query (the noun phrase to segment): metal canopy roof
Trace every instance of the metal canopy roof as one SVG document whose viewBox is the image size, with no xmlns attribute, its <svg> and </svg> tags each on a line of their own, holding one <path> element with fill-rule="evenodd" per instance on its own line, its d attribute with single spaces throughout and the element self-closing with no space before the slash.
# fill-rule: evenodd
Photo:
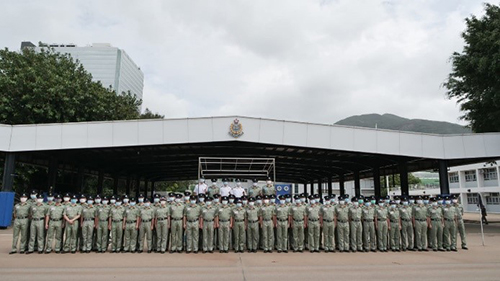
<svg viewBox="0 0 500 281">
<path fill-rule="evenodd" d="M 60 169 L 73 170 L 82 167 L 90 171 L 102 170 L 109 176 L 138 176 L 152 181 L 197 179 L 200 157 L 275 158 L 276 181 L 301 183 L 316 180 L 336 179 L 342 174 L 346 180 L 352 179 L 356 171 L 362 178 L 372 176 L 372 169 L 379 166 L 381 175 L 397 173 L 399 163 L 407 163 L 409 172 L 437 168 L 439 160 L 446 160 L 449 166 L 468 164 L 500 158 L 500 134 L 436 135 L 350 127 L 233 116 L 187 119 L 144 120 L 8 126 L 0 124 L 0 151 L 17 153 L 17 161 L 47 166 L 51 159 L 56 159 Z M 229 126 L 238 118 L 244 133 L 236 138 L 229 134 Z"/>
</svg>

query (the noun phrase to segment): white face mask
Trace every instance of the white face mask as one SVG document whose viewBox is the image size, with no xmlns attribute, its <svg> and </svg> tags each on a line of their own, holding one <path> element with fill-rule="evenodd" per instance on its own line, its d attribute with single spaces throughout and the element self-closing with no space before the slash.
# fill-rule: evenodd
<svg viewBox="0 0 500 281">
<path fill-rule="evenodd" d="M 223 182 L 223 185 L 226 186 L 228 185 L 228 182 Z"/>
<path fill-rule="evenodd" d="M 272 183 L 272 181 L 267 181 L 267 183 L 266 181 L 267 185 L 271 185 Z"/>
<path fill-rule="evenodd" d="M 256 200 L 257 205 L 258 204 L 262 204 L 262 200 Z"/>
<path fill-rule="evenodd" d="M 243 200 L 242 202 L 245 206 L 248 202 L 247 200 Z"/>
<path fill-rule="evenodd" d="M 129 203 L 129 199 L 123 199 L 123 203 Z"/>
<path fill-rule="evenodd" d="M 256 181 L 255 183 L 254 181 L 253 186 L 256 187 L 257 185 Z"/>
<path fill-rule="evenodd" d="M 213 201 L 214 203 L 218 203 L 219 201 L 219 199 L 218 198 L 214 198 Z"/>
<path fill-rule="evenodd" d="M 175 202 L 179 203 L 180 201 L 181 203 L 181 199 L 177 198 L 176 200 L 175 198 Z"/>
<path fill-rule="evenodd" d="M 455 199 L 451 201 L 454 203 L 458 203 L 458 200 Z"/>
<path fill-rule="evenodd" d="M 229 199 L 229 202 L 232 203 L 234 202 L 234 199 Z"/>
<path fill-rule="evenodd" d="M 148 203 L 143 204 L 145 205 L 145 207 L 149 207 L 150 205 L 149 201 Z"/>
<path fill-rule="evenodd" d="M 451 201 L 448 200 L 444 202 L 449 205 L 450 203 L 451 205 Z"/>
<path fill-rule="evenodd" d="M 31 194 L 30 197 L 32 199 L 36 199 L 36 194 Z"/>
<path fill-rule="evenodd" d="M 143 203 L 144 202 L 144 198 L 139 198 L 138 201 L 139 203 Z"/>
<path fill-rule="evenodd" d="M 345 201 L 339 201 L 339 202 L 340 205 L 344 205 L 345 203 Z"/>
<path fill-rule="evenodd" d="M 51 202 L 54 200 L 54 197 L 47 197 L 47 199 L 50 203 Z"/>
<path fill-rule="evenodd" d="M 241 183 L 237 183 L 237 185 L 236 183 L 237 187 L 241 187 Z"/>
<path fill-rule="evenodd" d="M 312 198 L 310 201 L 310 204 L 314 204 L 315 202 L 314 198 L 313 200 Z"/>
<path fill-rule="evenodd" d="M 95 201 L 89 200 L 86 202 L 90 205 L 92 205 L 94 202 Z"/>
<path fill-rule="evenodd" d="M 417 200 L 417 204 L 423 204 L 423 200 Z"/>
<path fill-rule="evenodd" d="M 85 203 L 86 201 L 86 199 L 80 199 L 80 201 L 79 199 L 80 203 Z"/>
<path fill-rule="evenodd" d="M 103 205 L 107 205 L 108 204 L 108 200 L 103 200 L 102 203 Z"/>
<path fill-rule="evenodd" d="M 43 199 L 37 199 L 37 201 L 36 199 L 37 203 L 43 203 Z"/>
<path fill-rule="evenodd" d="M 270 201 L 266 199 L 265 201 L 264 199 L 264 204 L 268 204 L 269 202 Z"/>
<path fill-rule="evenodd" d="M 223 200 L 222 203 L 223 205 L 227 205 L 228 203 L 228 201 Z"/>
<path fill-rule="evenodd" d="M 130 203 L 131 206 L 135 206 L 136 204 L 136 202 L 130 202 Z"/>
<path fill-rule="evenodd" d="M 402 202 L 400 200 L 396 200 L 396 204 L 400 204 Z"/>
<path fill-rule="evenodd" d="M 255 202 L 249 202 L 250 207 L 251 206 L 254 206 Z"/>
<path fill-rule="evenodd" d="M 204 202 L 205 200 L 205 198 L 199 198 L 199 199 L 200 202 Z"/>
<path fill-rule="evenodd" d="M 116 206 L 120 206 L 122 203 L 123 202 L 116 202 Z"/>
<path fill-rule="evenodd" d="M 185 200 L 187 201 L 191 198 L 189 196 L 185 196 Z"/>
<path fill-rule="evenodd" d="M 160 201 L 160 198 L 154 198 L 154 202 L 157 203 Z"/>
<path fill-rule="evenodd" d="M 97 199 L 94 201 L 98 204 L 102 203 L 101 202 L 101 199 Z"/>
<path fill-rule="evenodd" d="M 357 207 L 359 204 L 358 202 L 354 202 L 353 205 Z"/>
<path fill-rule="evenodd" d="M 112 204 L 115 204 L 117 202 L 115 201 L 117 200 L 114 199 L 110 200 L 111 205 Z"/>
<path fill-rule="evenodd" d="M 196 204 L 196 200 L 191 200 L 191 202 L 190 200 L 191 204 Z"/>
<path fill-rule="evenodd" d="M 162 205 L 166 205 L 166 201 L 162 201 L 160 202 Z"/>
<path fill-rule="evenodd" d="M 20 197 L 20 201 L 23 203 L 24 203 L 28 200 L 27 199 L 26 197 L 22 197 L 21 199 Z"/>
<path fill-rule="evenodd" d="M 210 206 L 212 203 L 212 201 L 207 201 L 206 204 L 208 206 Z"/>
<path fill-rule="evenodd" d="M 69 202 L 70 198 L 68 197 L 64 197 L 63 199 L 65 202 Z"/>
<path fill-rule="evenodd" d="M 437 202 L 433 202 L 432 205 L 434 206 L 438 206 L 438 203 Z"/>
</svg>

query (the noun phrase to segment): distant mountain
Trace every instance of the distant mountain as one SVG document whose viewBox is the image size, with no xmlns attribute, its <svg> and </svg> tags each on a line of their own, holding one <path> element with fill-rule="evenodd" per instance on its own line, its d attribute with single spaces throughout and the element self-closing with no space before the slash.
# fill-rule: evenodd
<svg viewBox="0 0 500 281">
<path fill-rule="evenodd" d="M 437 134 L 456 134 L 473 133 L 470 129 L 460 125 L 452 123 L 418 119 L 409 119 L 390 114 L 367 114 L 363 115 L 352 116 L 334 123 L 339 125 L 354 126 L 360 127 L 375 128 L 403 131 L 419 132 Z"/>
</svg>

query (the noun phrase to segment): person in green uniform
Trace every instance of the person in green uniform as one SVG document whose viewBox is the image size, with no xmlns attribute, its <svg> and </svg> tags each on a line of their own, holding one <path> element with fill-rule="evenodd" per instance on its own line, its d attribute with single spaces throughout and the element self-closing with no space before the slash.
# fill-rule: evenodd
<svg viewBox="0 0 500 281">
<path fill-rule="evenodd" d="M 272 195 L 276 195 L 276 190 L 272 181 L 270 177 L 268 177 L 266 181 L 266 185 L 262 188 L 262 194 L 263 196 L 268 195 L 268 196 Z"/>
<path fill-rule="evenodd" d="M 111 227 L 111 236 L 112 240 L 111 244 L 112 244 L 111 248 L 113 253 L 117 253 L 121 252 L 122 244 L 123 233 L 125 220 L 125 209 L 122 205 L 122 201 L 120 197 L 116 197 L 110 200 L 111 202 L 115 201 L 115 205 L 111 207 L 110 217 L 112 222 Z"/>
<path fill-rule="evenodd" d="M 246 237 L 246 229 L 247 221 L 246 210 L 242 205 L 241 198 L 236 198 L 235 201 L 236 206 L 232 210 L 232 223 L 233 227 L 234 247 L 235 253 L 243 253 L 245 247 Z"/>
<path fill-rule="evenodd" d="M 77 233 L 79 225 L 79 219 L 81 215 L 82 209 L 77 204 L 77 198 L 75 194 L 71 198 L 70 204 L 65 207 L 63 214 L 63 216 L 66 222 L 65 233 L 66 239 L 64 245 L 63 252 L 67 253 L 71 251 L 72 254 L 76 253 L 77 245 Z"/>
<path fill-rule="evenodd" d="M 361 251 L 363 250 L 362 245 L 362 225 L 361 223 L 362 209 L 360 206 L 360 202 L 364 201 L 363 198 L 353 197 L 352 201 L 352 205 L 349 209 L 350 231 L 350 244 L 352 252 Z"/>
<path fill-rule="evenodd" d="M 321 207 L 319 203 L 317 203 L 314 195 L 310 195 L 309 197 L 310 203 L 308 207 L 307 205 L 306 212 L 306 226 L 308 230 L 308 248 L 311 253 L 315 252 L 319 252 L 320 224 L 319 220 Z"/>
<path fill-rule="evenodd" d="M 288 230 L 290 226 L 291 222 L 291 210 L 290 206 L 286 204 L 286 200 L 285 195 L 279 195 L 279 203 L 276 207 L 275 211 L 277 223 L 276 229 L 277 239 L 277 249 L 278 253 L 282 252 L 287 253 L 288 251 Z"/>
<path fill-rule="evenodd" d="M 139 221 L 141 209 L 137 207 L 136 199 L 132 197 L 128 204 L 128 208 L 126 208 L 124 218 L 125 218 L 124 239 L 123 252 L 135 252 L 136 250 L 137 240 L 140 221 Z"/>
<path fill-rule="evenodd" d="M 219 252 L 224 253 L 228 253 L 229 247 L 230 232 L 232 228 L 233 224 L 232 218 L 233 216 L 232 209 L 229 205 L 228 197 L 223 195 L 222 199 L 221 204 L 218 210 L 217 224 L 219 241 Z"/>
<path fill-rule="evenodd" d="M 170 224 L 171 238 L 170 253 L 178 252 L 179 253 L 183 250 L 183 233 L 184 215 L 184 211 L 183 194 L 176 194 L 176 198 L 174 204 L 170 206 Z"/>
<path fill-rule="evenodd" d="M 389 231 L 389 236 L 390 246 L 392 251 L 398 251 L 398 253 L 401 249 L 401 237 L 400 235 L 402 226 L 401 224 L 400 213 L 398 209 L 398 204 L 394 201 L 390 201 L 390 204 L 388 217 L 390 222 Z"/>
<path fill-rule="evenodd" d="M 89 253 L 92 249 L 92 242 L 93 232 L 97 225 L 97 209 L 94 205 L 94 200 L 92 196 L 88 196 L 86 204 L 82 206 L 82 213 L 80 222 L 82 227 L 82 252 Z"/>
<path fill-rule="evenodd" d="M 293 249 L 293 252 L 303 252 L 304 246 L 304 233 L 306 217 L 307 217 L 306 212 L 306 205 L 302 201 L 299 195 L 294 195 L 295 205 L 291 207 L 292 227 L 293 235 L 293 241 L 292 245 Z"/>
<path fill-rule="evenodd" d="M 386 205 L 386 201 L 388 201 L 387 197 L 384 199 L 380 198 L 375 214 L 376 218 L 375 225 L 377 230 L 378 244 L 378 250 L 382 252 L 387 252 L 388 248 L 387 246 L 388 242 L 388 230 L 390 222 L 388 218 L 388 209 Z"/>
<path fill-rule="evenodd" d="M 209 196 L 213 198 L 215 194 L 219 194 L 220 190 L 219 186 L 217 184 L 217 180 L 218 179 L 215 178 L 211 179 L 212 184 L 208 187 L 208 196 Z"/>
<path fill-rule="evenodd" d="M 258 207 L 254 205 L 256 200 L 255 197 L 250 197 L 249 200 L 248 207 L 246 208 L 247 218 L 247 249 L 249 253 L 256 253 L 258 249 L 259 239 L 259 215 L 260 211 Z"/>
<path fill-rule="evenodd" d="M 160 207 L 156 208 L 154 222 L 155 220 L 155 228 L 157 232 L 157 239 L 156 251 L 165 254 L 167 247 L 167 243 L 169 232 L 169 225 L 170 207 L 167 203 L 167 199 L 164 197 L 160 197 Z"/>
<path fill-rule="evenodd" d="M 42 194 L 38 194 L 35 204 L 31 205 L 30 212 L 31 223 L 30 226 L 30 238 L 29 243 L 28 250 L 27 254 L 33 253 L 35 246 L 35 241 L 36 239 L 38 253 L 43 253 L 44 245 L 44 239 L 45 221 L 47 213 L 47 208 L 43 202 L 43 198 Z"/>
<path fill-rule="evenodd" d="M 338 243 L 338 247 L 340 252 L 348 252 L 349 250 L 350 233 L 349 220 L 349 211 L 350 209 L 346 200 L 349 200 L 343 195 L 339 196 L 339 200 L 338 204 L 335 209 L 335 223 L 337 230 Z"/>
<path fill-rule="evenodd" d="M 148 253 L 151 253 L 153 249 L 152 238 L 152 231 L 154 227 L 154 222 L 155 210 L 152 208 L 151 203 L 148 198 L 144 198 L 144 208 L 140 209 L 139 222 L 139 229 L 138 248 L 138 252 L 141 253 L 143 252 L 144 244 L 144 238 L 146 238 L 147 242 Z"/>
<path fill-rule="evenodd" d="M 362 210 L 363 232 L 363 247 L 365 252 L 371 251 L 375 252 L 377 245 L 375 227 L 375 205 L 376 201 L 374 196 L 370 196 L 365 198 L 365 202 Z"/>
<path fill-rule="evenodd" d="M 248 196 L 250 197 L 254 197 L 254 198 L 259 195 L 263 196 L 262 195 L 262 189 L 259 185 L 258 187 L 258 180 L 254 178 L 252 181 L 252 188 L 251 186 L 248 190 Z"/>
<path fill-rule="evenodd" d="M 13 226 L 13 240 L 11 249 L 10 254 L 18 253 L 18 243 L 20 243 L 19 252 L 24 255 L 26 247 L 27 246 L 29 221 L 30 209 L 30 204 L 28 204 L 28 197 L 26 193 L 22 193 L 20 197 L 20 203 L 17 203 L 14 207 L 13 217 L 15 218 Z"/>
<path fill-rule="evenodd" d="M 332 197 L 326 195 L 325 200 L 325 204 L 321 208 L 321 212 L 320 223 L 323 230 L 323 234 L 324 248 L 325 252 L 335 252 L 335 207 L 332 200 Z M 334 199 L 334 195 L 333 196 Z"/>
<path fill-rule="evenodd" d="M 214 247 L 214 226 L 215 226 L 218 209 L 213 203 L 213 198 L 209 195 L 206 199 L 205 205 L 202 210 L 202 226 L 203 232 L 202 236 L 203 242 L 203 253 L 213 253 Z"/>
<path fill-rule="evenodd" d="M 197 204 L 197 196 L 193 194 L 190 197 L 190 202 L 186 206 L 184 210 L 184 226 L 186 233 L 186 252 L 189 253 L 193 252 L 198 254 L 199 238 L 199 231 L 201 224 L 201 206 Z"/>
<path fill-rule="evenodd" d="M 273 249 L 274 243 L 274 228 L 276 219 L 275 214 L 275 208 L 271 204 L 269 195 L 264 195 L 264 202 L 260 209 L 259 218 L 260 216 L 260 225 L 262 229 L 262 241 L 263 245 L 264 253 L 271 253 Z"/>
<path fill-rule="evenodd" d="M 103 253 L 107 251 L 108 243 L 108 235 L 111 228 L 110 211 L 111 207 L 108 205 L 109 199 L 107 196 L 104 196 L 101 203 L 97 205 L 97 214 L 98 224 L 97 229 L 96 246 L 98 252 Z"/>
<path fill-rule="evenodd" d="M 413 207 L 413 217 L 415 232 L 415 240 L 418 251 L 427 251 L 427 238 L 428 218 L 427 207 L 423 203 L 422 196 L 418 196 L 416 202 L 416 203 Z"/>
<path fill-rule="evenodd" d="M 55 194 L 55 202 L 53 206 L 48 207 L 47 219 L 46 220 L 45 227 L 48 232 L 47 236 L 46 253 L 52 253 L 52 247 L 54 247 L 56 253 L 60 253 L 62 246 L 62 230 L 64 206 L 61 204 L 62 198 L 59 194 Z M 55 246 L 53 244 L 53 240 L 55 237 Z"/>
<path fill-rule="evenodd" d="M 462 249 L 467 250 L 468 250 L 466 239 L 466 235 L 464 222 L 463 217 L 463 207 L 458 201 L 459 196 L 455 193 L 452 198 L 452 202 L 454 207 L 455 207 L 455 211 L 457 218 L 457 229 L 461 239 L 461 245 Z"/>
<path fill-rule="evenodd" d="M 428 209 L 429 230 L 431 230 L 428 237 L 429 243 L 432 247 L 433 251 L 444 251 L 442 238 L 443 236 L 443 209 L 438 204 L 437 199 L 434 197 L 430 199 L 431 205 Z"/>
<path fill-rule="evenodd" d="M 445 204 L 442 208 L 443 212 L 444 223 L 443 236 L 443 247 L 448 251 L 457 251 L 457 246 L 456 248 L 457 243 L 456 239 L 457 229 L 456 225 L 457 223 L 456 208 L 452 204 L 450 196 L 445 196 Z"/>
<path fill-rule="evenodd" d="M 399 208 L 400 218 L 402 224 L 401 235 L 402 241 L 401 245 L 403 251 L 409 250 L 414 252 L 414 236 L 413 217 L 413 213 L 412 208 L 409 204 L 408 200 L 406 196 L 405 196 L 400 199 L 402 204 Z"/>
</svg>

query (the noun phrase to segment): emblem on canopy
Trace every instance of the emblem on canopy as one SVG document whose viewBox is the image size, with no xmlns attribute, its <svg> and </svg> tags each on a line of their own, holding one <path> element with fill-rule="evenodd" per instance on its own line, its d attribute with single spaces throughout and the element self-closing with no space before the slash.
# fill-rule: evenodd
<svg viewBox="0 0 500 281">
<path fill-rule="evenodd" d="M 236 118 L 230 126 L 229 130 L 229 134 L 235 138 L 237 138 L 243 135 L 243 128 L 239 120 L 237 119 Z"/>
</svg>

